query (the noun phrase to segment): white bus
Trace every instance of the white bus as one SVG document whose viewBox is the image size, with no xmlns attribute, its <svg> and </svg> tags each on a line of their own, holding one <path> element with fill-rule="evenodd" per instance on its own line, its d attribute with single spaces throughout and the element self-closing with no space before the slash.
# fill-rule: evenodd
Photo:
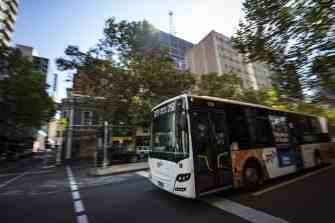
<svg viewBox="0 0 335 223">
<path fill-rule="evenodd" d="M 293 173 L 301 169 L 317 166 L 329 161 L 334 151 L 334 144 L 329 140 L 326 119 L 306 114 L 277 110 L 264 106 L 205 96 L 180 95 L 164 102 L 153 108 L 151 151 L 149 152 L 150 181 L 160 188 L 174 194 L 189 198 L 195 198 L 201 195 L 218 191 L 230 187 L 244 187 L 255 188 L 266 180 Z"/>
</svg>

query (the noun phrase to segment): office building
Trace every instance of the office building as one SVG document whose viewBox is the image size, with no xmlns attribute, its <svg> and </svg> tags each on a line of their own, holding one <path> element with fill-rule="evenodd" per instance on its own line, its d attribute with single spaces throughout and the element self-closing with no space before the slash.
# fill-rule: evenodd
<svg viewBox="0 0 335 223">
<path fill-rule="evenodd" d="M 14 26 L 16 21 L 16 17 L 18 10 L 18 0 L 0 0 L 0 46 L 4 46 L 9 47 L 12 36 L 12 34 L 14 30 Z"/>
<path fill-rule="evenodd" d="M 188 49 L 192 48 L 194 44 L 185 40 L 164 32 L 163 31 L 159 31 L 159 39 L 160 43 L 164 45 L 170 49 L 170 55 L 171 57 L 174 61 L 178 70 L 185 70 L 186 68 L 185 58 L 185 54 Z"/>
<path fill-rule="evenodd" d="M 29 46 L 21 45 L 17 44 L 16 47 L 16 48 L 20 50 L 21 54 L 34 64 L 35 69 L 39 71 L 44 74 L 46 78 L 47 76 L 49 64 L 49 59 L 41 57 L 34 55 L 34 48 Z"/>
<path fill-rule="evenodd" d="M 222 34 L 212 31 L 207 35 L 197 44 L 186 52 L 185 59 L 186 57 L 186 68 L 196 75 L 196 79 L 200 79 L 200 75 L 212 73 L 225 74 L 235 74 L 240 77 L 244 88 L 251 88 L 258 89 L 262 87 L 271 87 L 271 82 L 269 78 L 270 74 L 266 66 L 258 63 L 249 64 L 245 63 L 243 57 L 232 45 L 230 39 Z"/>
</svg>

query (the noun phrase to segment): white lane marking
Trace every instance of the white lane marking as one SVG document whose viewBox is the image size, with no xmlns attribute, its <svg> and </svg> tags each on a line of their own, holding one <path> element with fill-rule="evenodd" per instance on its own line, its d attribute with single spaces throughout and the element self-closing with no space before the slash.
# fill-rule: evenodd
<svg viewBox="0 0 335 223">
<path fill-rule="evenodd" d="M 54 173 L 54 171 L 49 170 L 45 170 L 43 171 L 32 171 L 28 173 L 31 174 L 41 174 L 50 173 Z"/>
<path fill-rule="evenodd" d="M 80 195 L 78 191 L 76 191 L 72 192 L 73 201 L 74 200 L 79 200 L 80 199 Z"/>
<path fill-rule="evenodd" d="M 212 206 L 216 207 L 232 214 L 254 223 L 289 223 L 289 222 L 283 219 L 273 216 L 261 211 L 248 207 L 232 201 L 215 196 L 211 196 L 203 199 L 204 201 Z"/>
<path fill-rule="evenodd" d="M 136 172 L 137 174 L 146 178 L 150 177 L 149 176 L 149 173 L 146 171 L 140 171 Z"/>
<path fill-rule="evenodd" d="M 71 169 L 71 167 L 67 166 L 66 168 L 68 176 L 70 187 L 72 192 L 72 196 L 74 204 L 74 207 L 76 214 L 80 214 L 77 217 L 77 222 L 80 223 L 89 223 L 87 215 L 85 213 L 85 209 L 82 201 L 80 198 L 80 194 L 78 190 L 77 184 L 75 180 L 75 178 Z"/>
<path fill-rule="evenodd" d="M 77 185 L 77 184 L 74 180 L 70 180 L 70 185 Z"/>
<path fill-rule="evenodd" d="M 7 181 L 0 185 L 0 188 L 2 188 L 15 181 L 16 180 L 17 180 L 21 178 L 26 175 L 29 171 L 26 171 L 20 175 L 17 176 Z"/>
<path fill-rule="evenodd" d="M 77 222 L 80 223 L 88 223 L 88 220 L 87 215 L 83 214 L 85 215 L 81 215 L 77 216 Z"/>
<path fill-rule="evenodd" d="M 331 165 L 331 166 L 326 167 L 304 175 L 284 182 L 273 186 L 265 189 L 263 190 L 258 191 L 252 194 L 254 196 L 259 196 L 263 194 L 277 189 L 282 187 L 296 182 L 304 179 L 321 173 L 327 171 L 327 170 L 335 167 L 335 165 Z"/>
<path fill-rule="evenodd" d="M 77 191 L 78 189 L 77 185 L 71 185 L 70 187 L 72 191 Z"/>
<path fill-rule="evenodd" d="M 79 213 L 85 211 L 84 207 L 81 201 L 82 200 L 76 200 L 75 202 L 74 200 L 74 205 L 76 213 Z"/>
<path fill-rule="evenodd" d="M 48 170 L 44 171 L 32 171 L 26 172 L 26 175 L 31 174 L 41 174 L 48 173 L 52 173 L 55 171 L 51 171 Z M 23 172 L 19 173 L 14 173 L 4 174 L 0 174 L 0 178 L 3 177 L 14 176 L 19 175 Z"/>
</svg>

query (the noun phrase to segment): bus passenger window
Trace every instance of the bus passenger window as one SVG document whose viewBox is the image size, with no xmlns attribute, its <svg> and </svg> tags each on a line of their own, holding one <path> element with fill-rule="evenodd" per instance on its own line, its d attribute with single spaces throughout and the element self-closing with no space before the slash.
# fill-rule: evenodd
<svg viewBox="0 0 335 223">
<path fill-rule="evenodd" d="M 250 148 L 250 138 L 249 125 L 246 113 L 246 108 L 242 106 L 236 105 L 230 105 L 226 107 L 226 116 L 227 124 L 229 131 L 229 141 L 232 143 L 237 143 L 239 148 L 242 149 L 246 148 Z"/>
</svg>

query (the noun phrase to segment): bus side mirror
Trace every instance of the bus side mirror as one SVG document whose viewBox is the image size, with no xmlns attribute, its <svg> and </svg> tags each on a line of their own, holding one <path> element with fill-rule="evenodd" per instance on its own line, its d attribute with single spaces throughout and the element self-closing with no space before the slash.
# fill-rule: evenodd
<svg viewBox="0 0 335 223">
<path fill-rule="evenodd" d="M 187 119 L 185 114 L 183 112 L 181 115 L 180 122 L 180 126 L 181 130 L 185 131 L 187 128 Z"/>
</svg>

